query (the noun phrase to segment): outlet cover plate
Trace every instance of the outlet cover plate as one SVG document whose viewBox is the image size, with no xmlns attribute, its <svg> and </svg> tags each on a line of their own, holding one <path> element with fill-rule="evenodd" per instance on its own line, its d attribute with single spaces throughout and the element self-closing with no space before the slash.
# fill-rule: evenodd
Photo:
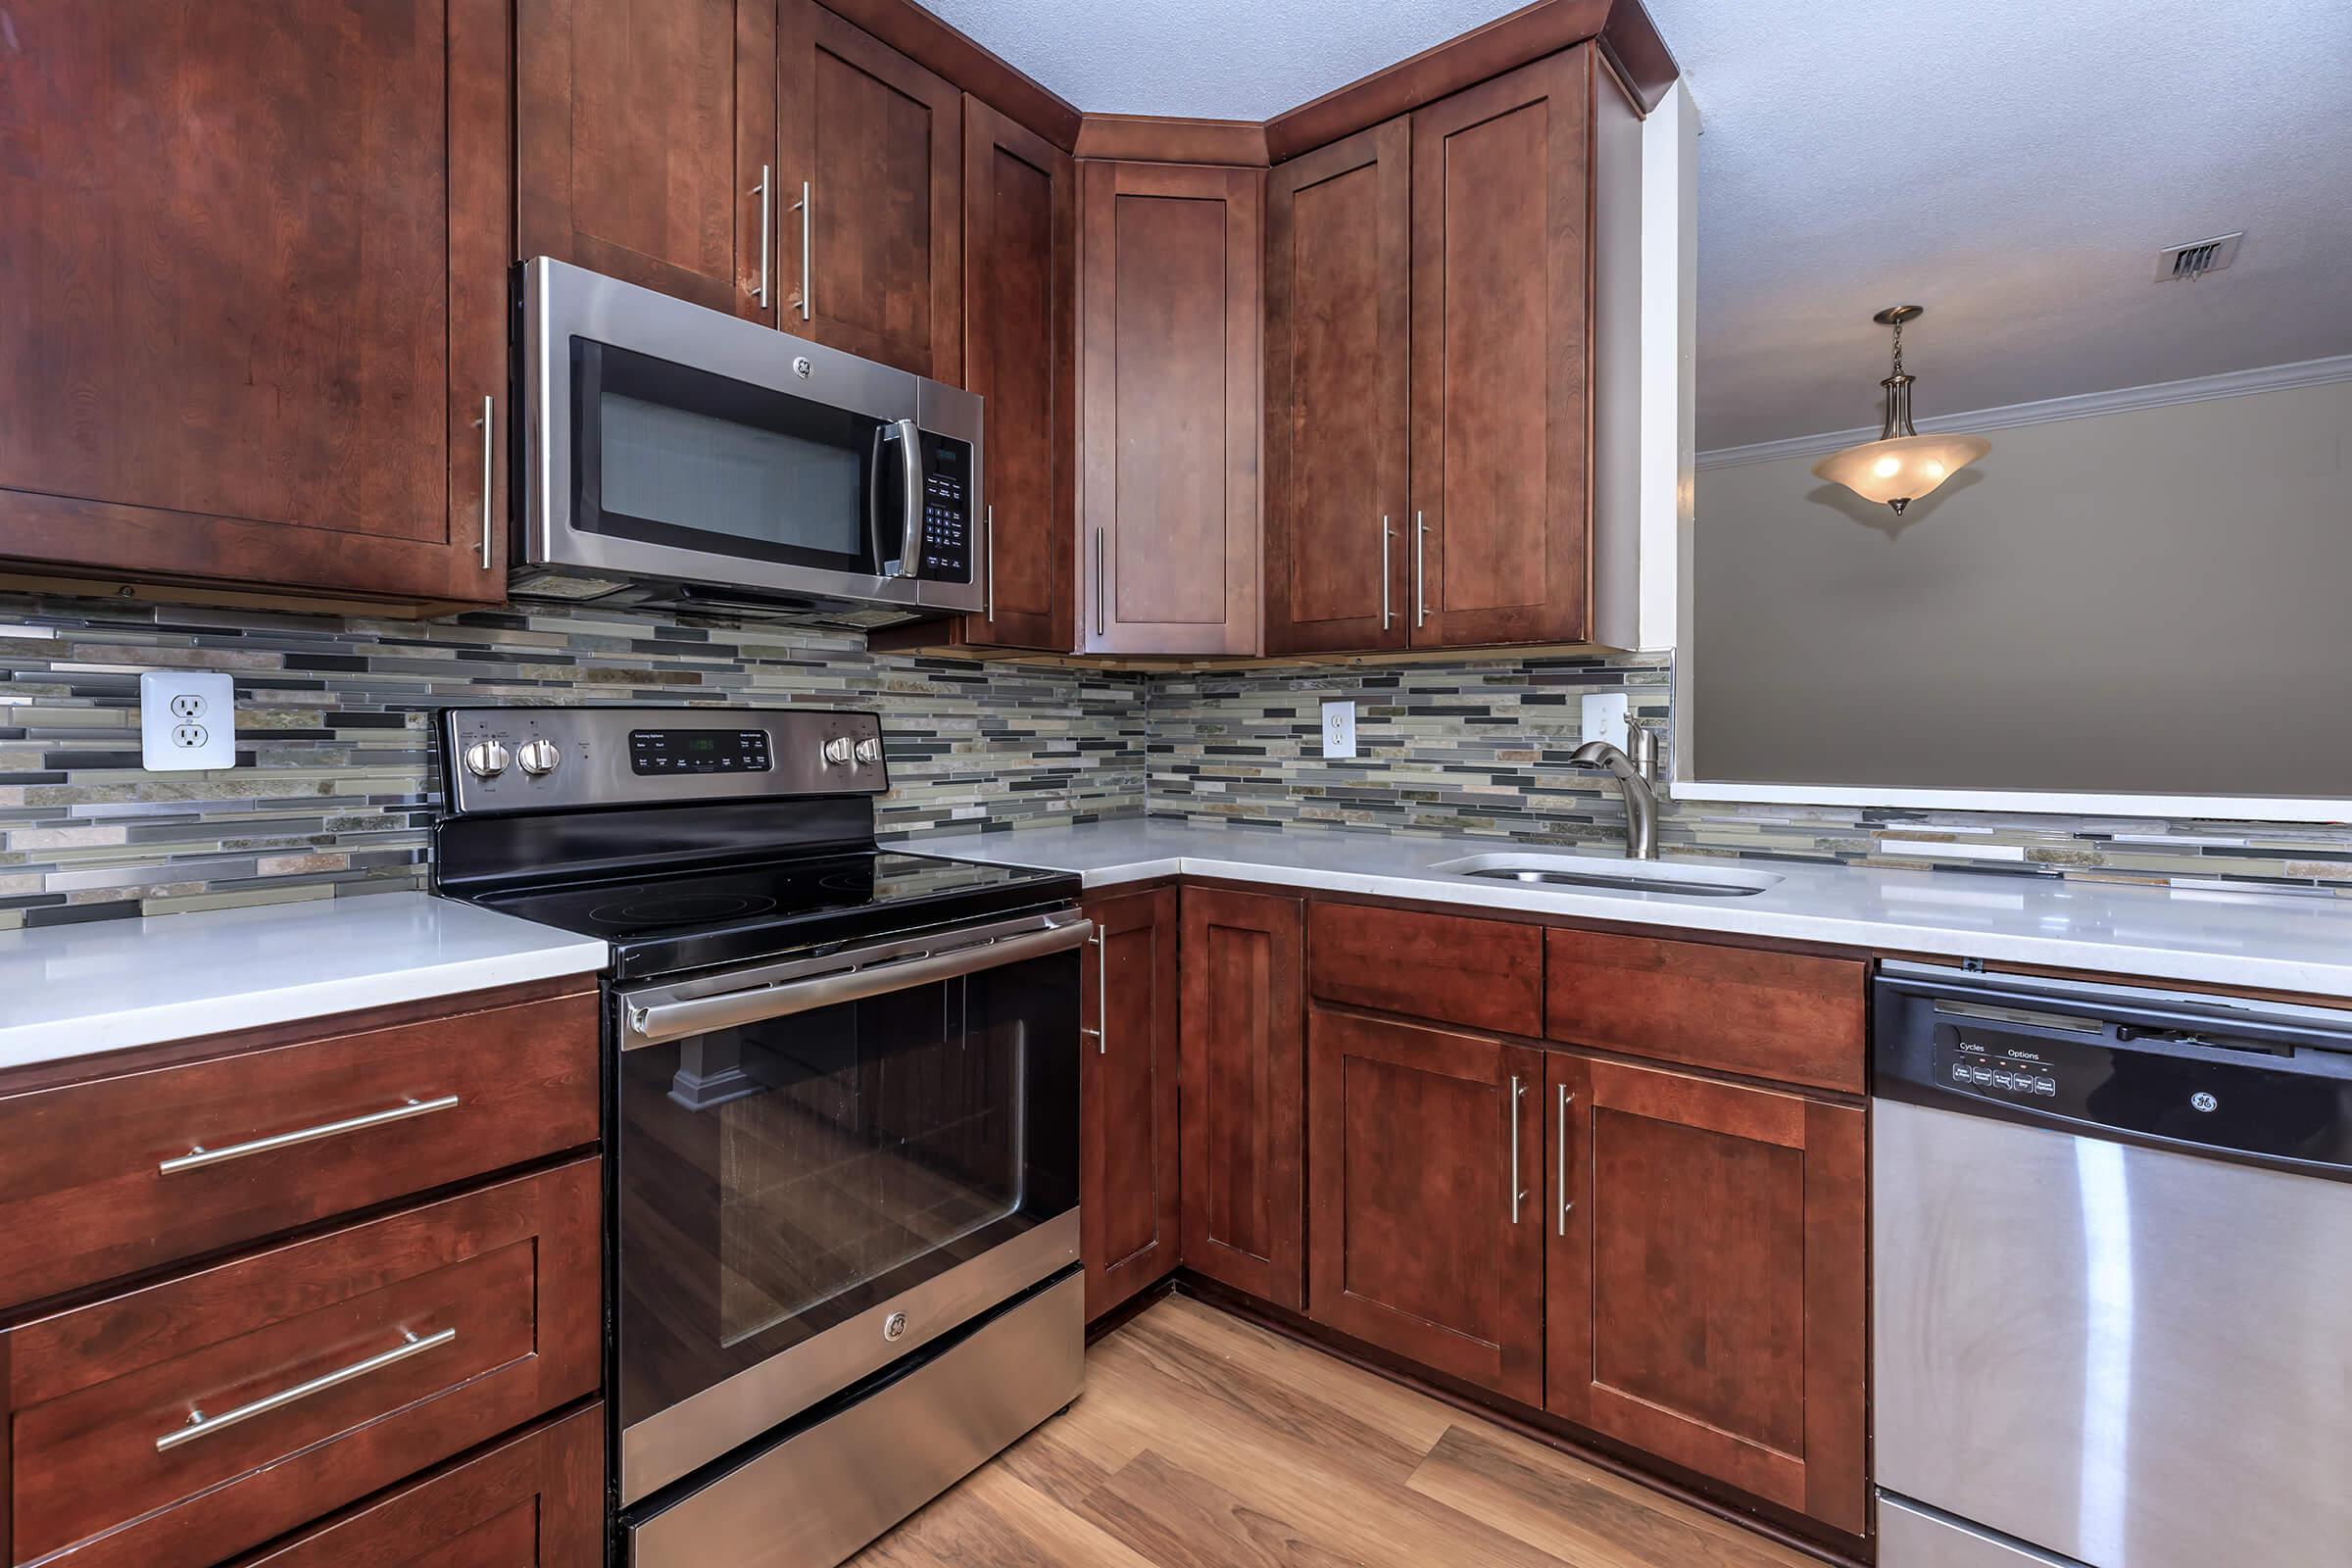
<svg viewBox="0 0 2352 1568">
<path fill-rule="evenodd" d="M 140 677 L 140 708 L 143 768 L 153 771 L 227 770 L 236 764 L 233 677 L 223 673 L 177 670 L 144 671 Z"/>
<path fill-rule="evenodd" d="M 1626 693 L 1614 693 L 1583 696 L 1579 736 L 1581 742 L 1605 741 L 1630 752 L 1629 699 Z"/>
<path fill-rule="evenodd" d="M 1324 701 L 1321 705 L 1322 726 L 1322 755 L 1327 760 L 1344 760 L 1356 758 L 1355 703 L 1350 700 Z"/>
</svg>

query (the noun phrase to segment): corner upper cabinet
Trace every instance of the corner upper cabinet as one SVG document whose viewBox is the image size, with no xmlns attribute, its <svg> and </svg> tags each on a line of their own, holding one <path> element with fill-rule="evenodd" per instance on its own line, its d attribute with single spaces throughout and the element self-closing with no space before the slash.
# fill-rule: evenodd
<svg viewBox="0 0 2352 1568">
<path fill-rule="evenodd" d="M 19 0 L 7 7 L 0 83 L 7 153 L 0 168 L 0 558 L 44 575 L 224 583 L 239 589 L 453 603 L 504 599 L 506 329 L 513 171 L 508 0 L 449 0 L 433 7 L 319 0 L 291 24 L 285 5 L 252 0 Z"/>
<path fill-rule="evenodd" d="M 1416 111 L 1412 117 L 1411 461 L 1413 647 L 1604 641 L 1619 635 L 1596 614 L 1596 588 L 1614 611 L 1625 594 L 1624 562 L 1596 558 L 1596 516 L 1614 539 L 1633 525 L 1631 485 L 1640 455 L 1619 450 L 1637 434 L 1641 157 L 1639 115 L 1590 44 L 1541 60 Z"/>
<path fill-rule="evenodd" d="M 1271 654 L 1390 650 L 1409 646 L 1412 622 L 1407 405 L 1411 198 L 1411 126 L 1400 118 L 1274 168 L 1267 184 L 1265 581 L 1266 651 Z"/>
<path fill-rule="evenodd" d="M 762 236 L 762 217 L 772 224 L 776 201 L 777 66 L 774 0 L 516 0 L 518 253 L 523 260 L 544 254 L 703 306 L 774 324 L 780 296 L 772 233 Z"/>
<path fill-rule="evenodd" d="M 1089 653 L 1147 655 L 1253 655 L 1260 645 L 1259 444 L 1263 171 L 1233 168 L 1081 161 L 1080 650 Z"/>
<path fill-rule="evenodd" d="M 781 0 L 778 14 L 779 149 L 775 213 L 784 331 L 943 381 L 961 382 L 963 352 L 962 94 L 949 82 L 810 0 Z"/>
</svg>

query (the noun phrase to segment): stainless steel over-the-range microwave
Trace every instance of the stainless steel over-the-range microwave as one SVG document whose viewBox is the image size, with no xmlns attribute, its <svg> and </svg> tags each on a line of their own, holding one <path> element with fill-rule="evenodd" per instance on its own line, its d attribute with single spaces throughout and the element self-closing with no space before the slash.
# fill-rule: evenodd
<svg viewBox="0 0 2352 1568">
<path fill-rule="evenodd" d="M 982 400 L 971 393 L 543 257 L 520 270 L 521 492 L 510 581 L 515 598 L 746 614 L 818 613 L 867 624 L 983 608 L 988 549 L 982 456 Z"/>
</svg>

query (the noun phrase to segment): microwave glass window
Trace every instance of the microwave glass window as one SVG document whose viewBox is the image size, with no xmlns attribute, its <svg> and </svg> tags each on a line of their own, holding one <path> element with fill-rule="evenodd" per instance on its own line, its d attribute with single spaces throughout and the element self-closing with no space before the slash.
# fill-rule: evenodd
<svg viewBox="0 0 2352 1568">
<path fill-rule="evenodd" d="M 856 450 L 606 391 L 600 399 L 602 497 L 606 509 L 646 520 L 776 545 L 855 557 L 861 549 L 863 460 Z"/>
</svg>

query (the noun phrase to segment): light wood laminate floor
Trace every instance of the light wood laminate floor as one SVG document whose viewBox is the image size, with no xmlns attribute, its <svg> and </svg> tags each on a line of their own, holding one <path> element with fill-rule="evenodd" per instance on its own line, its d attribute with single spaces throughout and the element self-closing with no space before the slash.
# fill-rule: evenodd
<svg viewBox="0 0 2352 1568">
<path fill-rule="evenodd" d="M 854 1568 L 1819 1568 L 1812 1559 L 1195 1300 L 1173 1297 L 1154 1305 L 1089 1350 L 1087 1393 L 1073 1405 L 853 1559 Z"/>
</svg>

